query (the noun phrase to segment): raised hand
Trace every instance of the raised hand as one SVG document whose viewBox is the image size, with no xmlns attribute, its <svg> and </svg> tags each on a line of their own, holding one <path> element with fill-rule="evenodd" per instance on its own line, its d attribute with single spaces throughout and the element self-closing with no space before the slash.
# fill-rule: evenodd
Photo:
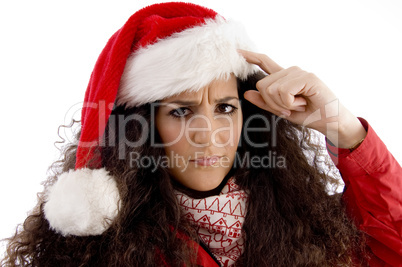
<svg viewBox="0 0 402 267">
<path fill-rule="evenodd" d="M 325 135 L 336 145 L 347 148 L 352 146 L 361 139 L 365 137 L 366 133 L 359 120 L 348 110 L 340 103 L 334 93 L 316 76 L 297 67 L 283 68 L 266 55 L 243 50 L 239 50 L 239 53 L 250 63 L 258 65 L 261 69 L 269 75 L 262 79 L 257 84 L 257 91 L 252 90 L 245 92 L 244 98 L 262 109 L 269 111 L 277 115 L 285 118 L 294 123 L 306 126 L 319 131 Z"/>
</svg>

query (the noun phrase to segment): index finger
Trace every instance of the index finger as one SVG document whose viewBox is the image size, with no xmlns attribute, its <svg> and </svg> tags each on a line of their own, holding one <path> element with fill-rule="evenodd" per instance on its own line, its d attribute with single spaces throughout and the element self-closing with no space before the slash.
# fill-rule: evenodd
<svg viewBox="0 0 402 267">
<path fill-rule="evenodd" d="M 265 54 L 261 54 L 250 51 L 238 49 L 238 51 L 246 60 L 249 63 L 258 65 L 262 70 L 269 74 L 271 74 L 284 69 Z"/>
</svg>

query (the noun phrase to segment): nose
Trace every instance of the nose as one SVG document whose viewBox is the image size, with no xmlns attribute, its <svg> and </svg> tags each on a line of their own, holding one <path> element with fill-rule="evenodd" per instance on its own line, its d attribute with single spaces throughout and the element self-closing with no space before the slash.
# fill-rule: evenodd
<svg viewBox="0 0 402 267">
<path fill-rule="evenodd" d="M 188 132 L 187 138 L 189 139 L 193 146 L 200 147 L 206 147 L 210 146 L 217 142 L 211 138 L 216 139 L 216 135 L 213 134 L 218 126 L 216 120 L 214 120 L 213 116 L 209 114 L 197 114 L 191 118 L 188 122 L 189 123 L 187 128 Z"/>
</svg>

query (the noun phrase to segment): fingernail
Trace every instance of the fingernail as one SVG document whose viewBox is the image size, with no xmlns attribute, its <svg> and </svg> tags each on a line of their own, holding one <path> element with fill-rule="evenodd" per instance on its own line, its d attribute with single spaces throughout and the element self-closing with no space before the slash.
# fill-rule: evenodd
<svg viewBox="0 0 402 267">
<path fill-rule="evenodd" d="M 289 116 L 291 115 L 291 112 L 286 110 L 285 111 L 281 111 L 281 114 L 288 117 Z"/>
<path fill-rule="evenodd" d="M 307 109 L 304 107 L 299 107 L 295 108 L 295 111 L 303 112 Z"/>
</svg>

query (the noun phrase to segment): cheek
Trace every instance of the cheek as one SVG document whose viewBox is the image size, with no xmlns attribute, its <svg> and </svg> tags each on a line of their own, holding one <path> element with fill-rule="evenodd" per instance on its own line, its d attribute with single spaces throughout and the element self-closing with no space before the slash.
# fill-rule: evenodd
<svg viewBox="0 0 402 267">
<path fill-rule="evenodd" d="M 176 126 L 177 122 L 173 121 L 175 120 L 169 118 L 169 117 L 164 115 L 162 111 L 158 110 L 155 118 L 155 122 L 156 128 L 161 139 L 162 143 L 169 143 L 173 141 L 179 136 L 180 130 L 181 129 Z"/>
<path fill-rule="evenodd" d="M 236 122 L 233 128 L 234 128 L 234 130 L 235 140 L 239 141 L 241 134 L 243 126 L 243 121 L 242 114 L 243 113 L 239 112 L 237 121 Z"/>
<path fill-rule="evenodd" d="M 165 148 L 166 154 L 170 154 L 169 152 L 173 151 L 177 154 L 182 154 L 181 152 L 186 150 L 188 146 L 185 138 L 183 124 L 182 122 L 173 120 L 165 120 L 159 124 L 157 124 L 157 129 L 162 142 Z"/>
<path fill-rule="evenodd" d="M 171 124 L 166 123 L 166 125 L 163 125 L 159 131 L 160 136 L 164 144 L 173 145 L 179 141 L 180 139 L 180 129 L 177 127 L 173 127 L 173 125 Z"/>
<path fill-rule="evenodd" d="M 230 125 L 225 125 L 226 129 L 231 129 L 228 131 L 224 131 L 223 139 L 226 141 L 228 145 L 226 146 L 228 150 L 237 150 L 237 148 L 241 135 L 242 129 L 242 125 L 243 123 L 241 113 L 240 114 L 235 117 L 237 118 L 233 118 L 233 123 Z"/>
</svg>

